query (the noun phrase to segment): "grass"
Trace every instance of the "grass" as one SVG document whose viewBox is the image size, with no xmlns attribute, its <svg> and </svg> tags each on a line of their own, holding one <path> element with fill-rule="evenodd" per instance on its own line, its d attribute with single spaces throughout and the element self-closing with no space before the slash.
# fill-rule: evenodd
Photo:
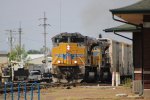
<svg viewBox="0 0 150 100">
<path fill-rule="evenodd" d="M 132 88 L 132 80 L 130 78 L 126 78 L 124 81 L 123 86 L 126 87 Z"/>
</svg>

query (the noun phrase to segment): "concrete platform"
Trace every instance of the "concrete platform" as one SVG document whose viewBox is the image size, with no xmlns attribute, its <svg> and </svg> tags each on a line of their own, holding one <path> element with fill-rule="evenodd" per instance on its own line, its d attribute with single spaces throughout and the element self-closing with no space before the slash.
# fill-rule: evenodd
<svg viewBox="0 0 150 100">
<path fill-rule="evenodd" d="M 145 99 L 149 98 L 149 100 L 150 100 L 150 89 L 144 89 L 144 98 L 147 98 Z"/>
</svg>

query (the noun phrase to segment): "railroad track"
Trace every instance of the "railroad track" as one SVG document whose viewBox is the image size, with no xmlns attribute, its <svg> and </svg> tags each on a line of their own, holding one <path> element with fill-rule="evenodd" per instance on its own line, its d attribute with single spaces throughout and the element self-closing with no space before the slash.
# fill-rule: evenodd
<svg viewBox="0 0 150 100">
<path fill-rule="evenodd" d="M 40 89 L 44 89 L 52 87 L 58 87 L 65 86 L 69 86 L 69 84 L 55 83 L 39 83 L 40 85 Z M 13 91 L 16 92 L 18 91 L 18 85 L 20 84 L 16 83 L 13 83 Z M 3 94 L 4 93 L 4 89 L 5 85 L 3 84 L 1 84 L 0 87 L 0 94 Z M 26 89 L 28 92 L 31 88 L 32 83 L 26 83 Z M 11 90 L 11 86 L 8 85 L 6 89 L 6 90 L 8 94 Z M 20 85 L 20 91 L 23 91 L 24 87 L 24 85 Z M 35 89 L 37 89 L 37 86 L 34 86 Z"/>
<path fill-rule="evenodd" d="M 110 86 L 110 84 L 105 84 L 91 83 L 39 83 L 40 85 L 40 89 L 43 89 L 57 87 L 66 87 L 67 88 L 73 86 L 73 87 L 80 86 Z M 13 92 L 18 92 L 18 85 L 20 84 L 16 83 L 13 83 Z M 26 83 L 26 90 L 29 91 L 31 90 L 31 87 L 32 83 Z M 0 87 L 0 94 L 3 94 L 4 92 L 4 84 L 1 84 Z M 8 94 L 11 90 L 10 86 L 7 86 L 7 92 Z M 20 87 L 20 91 L 23 91 L 24 89 L 24 85 L 21 85 Z M 34 90 L 38 89 L 37 88 L 37 86 L 34 86 Z"/>
</svg>

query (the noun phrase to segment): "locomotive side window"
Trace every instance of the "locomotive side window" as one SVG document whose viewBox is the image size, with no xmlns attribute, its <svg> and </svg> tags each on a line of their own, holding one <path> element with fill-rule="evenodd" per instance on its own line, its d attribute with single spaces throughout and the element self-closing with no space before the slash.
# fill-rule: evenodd
<svg viewBox="0 0 150 100">
<path fill-rule="evenodd" d="M 55 38 L 54 42 L 57 43 L 59 43 L 59 38 Z"/>
<path fill-rule="evenodd" d="M 67 36 L 60 38 L 55 38 L 55 41 L 53 42 L 58 43 L 62 43 L 60 42 L 66 43 L 70 43 L 68 42 L 75 43 L 84 43 L 84 38 L 70 37 L 65 37 Z"/>
</svg>

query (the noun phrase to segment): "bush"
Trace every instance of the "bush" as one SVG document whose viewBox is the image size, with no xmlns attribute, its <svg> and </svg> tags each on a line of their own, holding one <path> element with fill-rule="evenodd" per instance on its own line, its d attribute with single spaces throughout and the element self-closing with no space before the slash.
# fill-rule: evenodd
<svg viewBox="0 0 150 100">
<path fill-rule="evenodd" d="M 132 79 L 128 78 L 127 77 L 124 81 L 123 86 L 132 88 Z"/>
</svg>

